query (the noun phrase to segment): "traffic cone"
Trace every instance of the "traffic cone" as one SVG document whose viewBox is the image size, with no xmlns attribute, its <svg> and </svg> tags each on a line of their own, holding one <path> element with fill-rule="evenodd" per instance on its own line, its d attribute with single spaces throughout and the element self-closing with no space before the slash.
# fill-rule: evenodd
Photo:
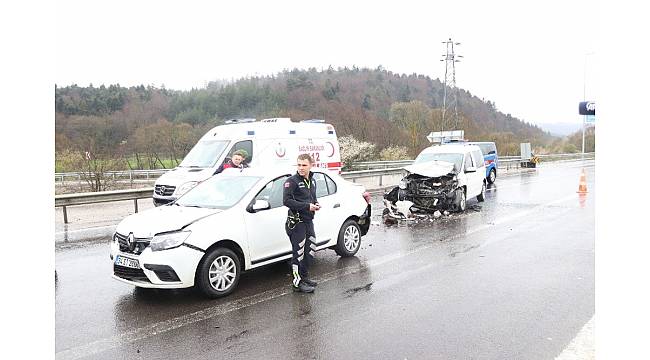
<svg viewBox="0 0 650 360">
<path fill-rule="evenodd" d="M 586 175 L 585 170 L 583 167 L 582 171 L 579 184 L 579 188 L 577 192 L 577 193 L 581 194 L 585 194 L 588 192 L 587 188 L 586 179 Z"/>
</svg>

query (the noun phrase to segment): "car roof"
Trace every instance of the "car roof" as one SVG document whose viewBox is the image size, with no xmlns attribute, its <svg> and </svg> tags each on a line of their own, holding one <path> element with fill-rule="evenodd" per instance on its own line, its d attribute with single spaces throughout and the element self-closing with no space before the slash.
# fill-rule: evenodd
<svg viewBox="0 0 650 360">
<path fill-rule="evenodd" d="M 456 153 L 463 154 L 467 152 L 481 149 L 476 145 L 472 145 L 464 143 L 453 143 L 455 144 L 434 145 L 424 149 L 421 153 Z"/>
</svg>

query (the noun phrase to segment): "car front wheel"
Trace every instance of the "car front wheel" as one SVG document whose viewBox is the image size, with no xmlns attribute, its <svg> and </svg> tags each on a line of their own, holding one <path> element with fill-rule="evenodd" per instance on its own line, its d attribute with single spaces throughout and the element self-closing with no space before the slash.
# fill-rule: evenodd
<svg viewBox="0 0 650 360">
<path fill-rule="evenodd" d="M 464 212 L 466 209 L 466 195 L 464 189 L 460 188 L 456 190 L 456 195 L 457 211 L 460 212 Z"/>
<path fill-rule="evenodd" d="M 218 298 L 228 295 L 233 292 L 237 285 L 240 277 L 241 267 L 240 261 L 238 257 L 232 250 L 225 248 L 216 248 L 211 252 L 201 261 L 197 270 L 196 284 L 201 291 L 207 296 L 211 298 Z"/>
<path fill-rule="evenodd" d="M 361 233 L 360 228 L 356 221 L 350 219 L 345 222 L 341 228 L 339 232 L 337 244 L 335 248 L 335 252 L 340 256 L 345 257 L 350 257 L 356 254 L 360 247 L 361 237 Z"/>
<path fill-rule="evenodd" d="M 483 181 L 482 188 L 481 192 L 477 197 L 478 202 L 484 202 L 485 200 L 486 185 Z"/>
</svg>

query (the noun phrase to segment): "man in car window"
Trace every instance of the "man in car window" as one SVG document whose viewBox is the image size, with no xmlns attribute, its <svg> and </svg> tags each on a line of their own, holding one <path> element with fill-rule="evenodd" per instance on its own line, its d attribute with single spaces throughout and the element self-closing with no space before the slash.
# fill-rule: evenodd
<svg viewBox="0 0 650 360">
<path fill-rule="evenodd" d="M 229 168 L 239 168 L 248 167 L 248 165 L 244 163 L 247 153 L 243 150 L 238 150 L 234 152 L 231 160 L 229 160 L 218 167 L 213 175 L 221 173 L 224 169 Z"/>
<path fill-rule="evenodd" d="M 283 197 L 283 204 L 289 208 L 285 229 L 292 245 L 292 269 L 293 279 L 292 286 L 294 291 L 312 293 L 317 283 L 308 279 L 308 267 L 313 258 L 315 250 L 315 234 L 313 220 L 316 211 L 320 209 L 316 196 L 316 183 L 310 170 L 314 162 L 310 154 L 300 154 L 297 159 L 297 173 L 287 179 L 284 184 Z"/>
</svg>

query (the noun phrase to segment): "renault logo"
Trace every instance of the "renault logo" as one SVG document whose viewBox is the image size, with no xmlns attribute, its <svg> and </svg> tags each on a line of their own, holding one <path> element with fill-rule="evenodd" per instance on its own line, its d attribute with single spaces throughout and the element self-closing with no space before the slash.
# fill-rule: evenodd
<svg viewBox="0 0 650 360">
<path fill-rule="evenodd" d="M 132 251 L 135 247 L 135 242 L 133 233 L 130 233 L 127 238 L 126 241 L 128 248 Z"/>
</svg>

